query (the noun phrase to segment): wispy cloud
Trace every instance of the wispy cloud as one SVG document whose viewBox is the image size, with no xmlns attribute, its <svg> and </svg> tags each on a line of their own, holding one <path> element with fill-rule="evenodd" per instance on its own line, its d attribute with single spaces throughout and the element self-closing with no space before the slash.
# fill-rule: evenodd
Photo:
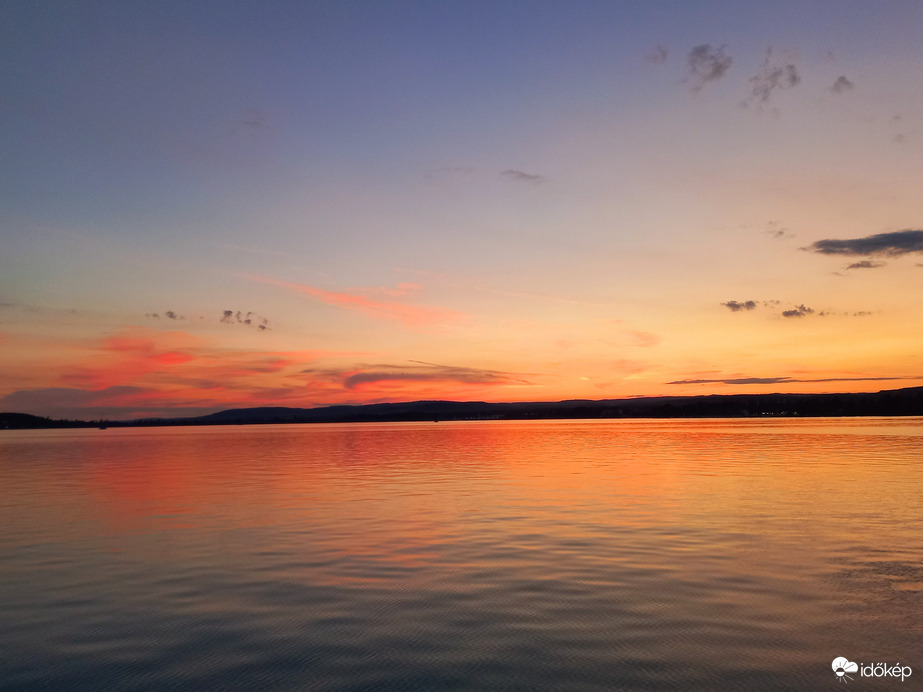
<svg viewBox="0 0 923 692">
<path fill-rule="evenodd" d="M 449 381 L 467 384 L 490 385 L 499 385 L 515 383 L 528 384 L 527 381 L 514 377 L 510 373 L 457 366 L 449 366 L 419 362 L 417 366 L 388 366 L 378 369 L 360 371 L 346 377 L 342 383 L 348 389 L 355 389 L 362 386 L 381 382 L 410 381 L 444 382 Z"/>
<path fill-rule="evenodd" d="M 0 409 L 70 418 L 128 418 L 152 415 L 188 415 L 194 407 L 201 413 L 236 406 L 283 405 L 306 406 L 342 400 L 346 391 L 340 381 L 327 383 L 308 380 L 301 371 L 313 363 L 326 360 L 337 362 L 363 355 L 355 352 L 314 351 L 277 351 L 230 348 L 217 344 L 214 339 L 181 331 L 131 327 L 100 339 L 58 339 L 55 343 L 55 358 L 41 365 L 41 372 L 25 372 L 13 381 L 5 381 L 5 391 L 20 392 Z"/>
<path fill-rule="evenodd" d="M 768 224 L 765 232 L 772 237 L 778 239 L 782 239 L 794 237 L 794 233 L 791 233 L 788 228 L 784 227 L 777 221 L 773 221 Z"/>
<path fill-rule="evenodd" d="M 704 88 L 707 84 L 720 80 L 732 66 L 732 58 L 724 54 L 724 47 L 716 48 L 708 44 L 702 44 L 691 49 L 687 57 L 688 67 L 688 73 L 686 81 L 690 83 L 692 91 L 697 92 Z"/>
<path fill-rule="evenodd" d="M 389 386 L 407 383 L 430 383 L 486 386 L 525 385 L 531 384 L 522 374 L 488 369 L 432 363 L 410 359 L 406 364 L 361 364 L 347 368 L 308 368 L 300 372 L 315 376 L 329 382 L 339 382 L 346 390 L 366 390 L 381 385 Z"/>
<path fill-rule="evenodd" d="M 253 276 L 243 275 L 246 279 L 286 288 L 308 296 L 320 302 L 367 315 L 379 319 L 399 321 L 407 326 L 417 327 L 454 320 L 463 317 L 462 313 L 443 308 L 424 306 L 416 306 L 393 302 L 376 300 L 354 293 L 329 291 L 312 286 Z"/>
<path fill-rule="evenodd" d="M 505 179 L 517 182 L 532 184 L 539 184 L 543 183 L 545 179 L 542 175 L 526 173 L 526 172 L 516 169 L 508 169 L 501 172 L 500 176 Z"/>
<path fill-rule="evenodd" d="M 886 263 L 878 261 L 868 260 L 863 260 L 849 264 L 846 268 L 847 270 L 858 269 L 868 269 L 879 268 L 887 265 Z"/>
<path fill-rule="evenodd" d="M 800 249 L 817 253 L 830 255 L 834 254 L 868 256 L 877 255 L 893 257 L 911 253 L 923 252 L 923 230 L 911 230 L 907 229 L 895 232 L 883 233 L 852 239 L 823 239 Z"/>
<path fill-rule="evenodd" d="M 774 64 L 772 60 L 772 48 L 766 50 L 764 60 L 756 74 L 749 79 L 751 94 L 744 100 L 743 105 L 748 106 L 754 105 L 761 106 L 768 103 L 774 91 L 781 89 L 788 89 L 800 84 L 801 78 L 794 64 L 790 63 L 782 64 Z"/>
<path fill-rule="evenodd" d="M 672 385 L 701 384 L 717 384 L 740 385 L 765 384 L 814 383 L 865 381 L 885 381 L 908 380 L 919 380 L 923 378 L 919 376 L 875 377 L 843 377 L 827 378 L 805 379 L 784 376 L 780 377 L 748 377 L 717 379 L 692 379 L 671 381 L 666 383 Z"/>
</svg>

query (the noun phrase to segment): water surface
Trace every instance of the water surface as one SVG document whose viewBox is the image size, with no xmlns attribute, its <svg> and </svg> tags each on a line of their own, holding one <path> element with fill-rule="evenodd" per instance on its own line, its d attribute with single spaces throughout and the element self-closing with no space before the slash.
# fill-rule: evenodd
<svg viewBox="0 0 923 692">
<path fill-rule="evenodd" d="M 829 662 L 836 657 L 911 665 L 915 674 L 906 681 L 856 679 L 859 687 L 921 689 L 923 671 L 923 419 L 639 420 L 302 425 L 0 432 L 0 690 L 814 690 L 837 684 Z"/>
</svg>

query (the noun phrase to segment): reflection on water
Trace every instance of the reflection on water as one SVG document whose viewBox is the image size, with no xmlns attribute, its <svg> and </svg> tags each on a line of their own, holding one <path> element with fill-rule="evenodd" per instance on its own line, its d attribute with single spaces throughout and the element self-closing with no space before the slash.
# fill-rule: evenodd
<svg viewBox="0 0 923 692">
<path fill-rule="evenodd" d="M 0 432 L 0 689 L 20 689 L 565 690 L 810 690 L 837 682 L 829 663 L 836 657 L 907 664 L 923 679 L 923 499 L 923 418 L 487 422 L 34 431 Z"/>
</svg>

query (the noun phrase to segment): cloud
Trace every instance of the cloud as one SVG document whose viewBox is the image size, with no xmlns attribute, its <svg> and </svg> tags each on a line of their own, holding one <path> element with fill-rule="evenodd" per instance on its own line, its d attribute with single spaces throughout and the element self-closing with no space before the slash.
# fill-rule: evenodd
<svg viewBox="0 0 923 692">
<path fill-rule="evenodd" d="M 729 309 L 733 312 L 738 312 L 744 310 L 752 310 L 757 307 L 756 302 L 752 300 L 748 300 L 743 302 L 739 302 L 735 300 L 731 300 L 721 304 Z"/>
<path fill-rule="evenodd" d="M 328 383 L 307 381 L 301 371 L 313 363 L 327 359 L 356 358 L 360 353 L 327 351 L 275 351 L 234 348 L 218 345 L 213 338 L 178 331 L 133 327 L 99 339 L 60 337 L 54 341 L 55 357 L 35 360 L 37 365 L 22 367 L 22 374 L 8 380 L 5 391 L 39 391 L 35 394 L 20 394 L 1 407 L 45 416 L 90 419 L 101 417 L 119 419 L 152 416 L 177 416 L 211 412 L 221 408 L 269 405 L 321 405 L 340 400 L 350 393 L 342 387 L 342 379 Z"/>
<path fill-rule="evenodd" d="M 908 230 L 894 232 L 882 233 L 855 239 L 827 239 L 821 240 L 801 249 L 822 254 L 863 255 L 871 256 L 878 255 L 893 257 L 911 253 L 923 252 L 923 230 Z"/>
<path fill-rule="evenodd" d="M 168 310 L 161 314 L 164 318 L 172 320 L 183 320 L 186 318 L 171 310 Z M 160 313 L 146 313 L 146 317 L 158 319 L 162 317 Z"/>
<path fill-rule="evenodd" d="M 838 95 L 851 90 L 854 88 L 854 83 L 844 76 L 839 76 L 830 89 L 834 93 Z"/>
<path fill-rule="evenodd" d="M 228 310 L 224 310 L 221 317 L 220 322 L 226 324 L 240 324 L 246 326 L 253 326 L 260 332 L 265 331 L 270 329 L 268 319 L 250 311 L 243 313 L 240 311 Z"/>
<path fill-rule="evenodd" d="M 772 49 L 768 48 L 763 62 L 756 74 L 749 79 L 751 90 L 750 94 L 742 105 L 748 106 L 755 104 L 759 106 L 767 104 L 774 90 L 791 88 L 799 84 L 801 79 L 794 64 L 772 65 Z"/>
<path fill-rule="evenodd" d="M 787 381 L 792 381 L 787 377 L 770 377 L 766 378 L 754 377 L 747 377 L 745 378 L 721 379 L 696 379 L 680 380 L 668 382 L 665 384 L 711 384 L 716 383 L 736 385 L 757 384 L 774 384 Z"/>
<path fill-rule="evenodd" d="M 532 184 L 540 184 L 544 182 L 545 178 L 541 175 L 528 173 L 515 169 L 508 169 L 501 172 L 500 176 L 508 180 Z"/>
<path fill-rule="evenodd" d="M 784 376 L 782 377 L 749 377 L 722 379 L 692 379 L 671 381 L 666 383 L 672 385 L 677 384 L 681 385 L 690 384 L 722 384 L 735 385 L 768 384 L 811 383 L 866 381 L 918 380 L 923 378 L 916 376 L 874 377 L 849 377 L 831 378 L 801 379 Z"/>
<path fill-rule="evenodd" d="M 691 82 L 691 87 L 694 92 L 698 92 L 709 83 L 720 80 L 730 68 L 732 64 L 732 58 L 724 54 L 724 47 L 715 48 L 708 44 L 704 44 L 692 48 L 687 56 L 689 71 L 686 81 Z"/>
<path fill-rule="evenodd" d="M 666 62 L 668 57 L 668 49 L 660 43 L 646 56 L 646 61 L 657 64 L 662 64 Z"/>
<path fill-rule="evenodd" d="M 781 239 L 794 237 L 794 234 L 789 231 L 789 229 L 783 226 L 777 221 L 770 221 L 767 226 L 766 233 L 776 239 Z"/>
<path fill-rule="evenodd" d="M 877 268 L 881 267 L 886 266 L 886 263 L 877 261 L 869 260 L 864 260 L 856 262 L 849 264 L 846 268 L 847 270 L 856 269 L 866 269 Z"/>
<path fill-rule="evenodd" d="M 424 306 L 415 306 L 392 302 L 373 300 L 362 295 L 357 295 L 353 293 L 329 291 L 306 285 L 252 276 L 244 276 L 243 278 L 286 288 L 308 296 L 322 303 L 358 312 L 378 319 L 395 320 L 411 327 L 418 327 L 435 323 L 451 321 L 463 317 L 462 313 L 443 308 Z"/>
<path fill-rule="evenodd" d="M 807 307 L 803 304 L 802 304 L 790 310 L 786 310 L 782 312 L 782 316 L 787 318 L 796 317 L 802 317 L 811 314 L 815 312 L 812 308 Z"/>
<path fill-rule="evenodd" d="M 371 364 L 361 364 L 347 368 L 309 368 L 301 370 L 301 373 L 313 376 L 324 382 L 336 383 L 347 390 L 389 389 L 402 389 L 405 383 L 435 383 L 440 397 L 445 396 L 449 385 L 454 383 L 468 389 L 472 387 L 515 385 L 532 385 L 520 374 L 486 369 L 430 363 L 424 361 L 410 360 L 405 364 L 398 365 L 385 363 Z M 422 390 L 418 387 L 410 390 L 408 396 L 420 397 Z"/>
<path fill-rule="evenodd" d="M 374 366 L 354 372 L 344 378 L 343 385 L 348 389 L 355 389 L 365 385 L 382 382 L 418 381 L 443 382 L 449 381 L 466 384 L 488 385 L 517 384 L 530 384 L 506 372 L 457 366 L 440 365 L 421 361 L 409 361 L 416 365 L 406 366 L 384 365 Z"/>
</svg>

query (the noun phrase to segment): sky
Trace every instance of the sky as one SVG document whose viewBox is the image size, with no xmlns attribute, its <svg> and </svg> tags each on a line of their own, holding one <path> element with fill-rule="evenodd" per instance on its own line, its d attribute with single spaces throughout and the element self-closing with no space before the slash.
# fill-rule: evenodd
<svg viewBox="0 0 923 692">
<path fill-rule="evenodd" d="M 719 2 L 519 1 L 372 2 L 7 0 L 0 10 L 0 410 L 82 419 L 184 416 L 249 406 L 312 406 L 418 400 L 539 401 L 737 393 L 875 391 L 923 384 L 923 2 Z"/>
</svg>

